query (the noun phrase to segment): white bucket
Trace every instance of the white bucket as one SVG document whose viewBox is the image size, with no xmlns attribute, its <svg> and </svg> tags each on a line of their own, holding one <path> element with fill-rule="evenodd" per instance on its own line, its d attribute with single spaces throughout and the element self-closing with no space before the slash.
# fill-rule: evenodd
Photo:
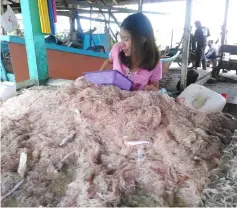
<svg viewBox="0 0 237 208">
<path fill-rule="evenodd" d="M 222 111 L 226 103 L 226 100 L 222 95 L 215 92 L 201 85 L 195 84 L 190 84 L 178 97 L 178 101 L 188 107 L 194 110 L 196 110 L 203 113 L 209 113 L 218 112 Z"/>
</svg>

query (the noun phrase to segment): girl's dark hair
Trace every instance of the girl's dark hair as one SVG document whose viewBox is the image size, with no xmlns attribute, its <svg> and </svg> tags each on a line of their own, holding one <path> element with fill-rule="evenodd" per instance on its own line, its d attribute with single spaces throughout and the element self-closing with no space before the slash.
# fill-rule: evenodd
<svg viewBox="0 0 237 208">
<path fill-rule="evenodd" d="M 147 17 L 143 14 L 141 13 L 138 13 L 130 15 L 122 22 L 121 27 L 122 28 L 127 31 L 131 34 L 132 42 L 131 57 L 126 57 L 123 51 L 119 53 L 120 60 L 122 64 L 126 65 L 129 69 L 136 67 L 145 69 L 149 71 L 153 70 L 157 64 L 160 58 L 158 49 L 156 45 L 155 40 L 153 29 L 151 23 Z"/>
</svg>

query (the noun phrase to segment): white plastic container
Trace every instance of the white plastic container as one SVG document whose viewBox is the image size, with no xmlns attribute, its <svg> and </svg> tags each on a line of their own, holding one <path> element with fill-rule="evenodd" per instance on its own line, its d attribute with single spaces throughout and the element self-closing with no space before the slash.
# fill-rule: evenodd
<svg viewBox="0 0 237 208">
<path fill-rule="evenodd" d="M 0 85 L 0 101 L 5 101 L 10 98 L 16 96 L 16 84 L 13 82 L 1 82 Z"/>
<path fill-rule="evenodd" d="M 215 92 L 201 85 L 195 84 L 190 84 L 178 97 L 178 102 L 182 103 L 186 106 L 194 110 L 196 110 L 203 113 L 209 113 L 218 112 L 222 111 L 226 103 L 226 99 L 222 95 Z"/>
</svg>

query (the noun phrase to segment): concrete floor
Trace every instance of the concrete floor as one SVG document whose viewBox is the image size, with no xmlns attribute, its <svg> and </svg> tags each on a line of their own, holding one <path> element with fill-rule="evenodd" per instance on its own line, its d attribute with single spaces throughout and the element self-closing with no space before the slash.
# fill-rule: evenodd
<svg viewBox="0 0 237 208">
<path fill-rule="evenodd" d="M 177 65 L 179 64 L 173 63 L 170 67 L 167 73 L 160 82 L 160 88 L 165 88 L 169 91 L 173 92 L 176 91 L 176 86 L 179 80 L 180 80 L 181 74 L 181 68 Z M 200 74 L 199 75 L 198 79 L 196 83 L 203 85 L 205 84 L 210 77 L 211 75 L 211 68 L 209 68 L 206 70 L 199 69 L 196 71 Z"/>
<path fill-rule="evenodd" d="M 237 104 L 237 82 L 235 83 L 222 82 L 218 82 L 214 84 L 206 84 L 205 86 L 214 91 L 221 94 L 222 93 L 226 93 L 228 96 L 227 103 L 236 104 Z"/>
<path fill-rule="evenodd" d="M 223 77 L 237 81 L 237 76 L 236 71 L 232 70 L 233 71 L 229 71 L 226 73 L 222 73 L 221 71 L 220 76 Z"/>
<path fill-rule="evenodd" d="M 220 74 L 221 77 L 227 77 L 226 81 L 224 82 L 218 82 L 214 84 L 206 84 L 205 86 L 214 91 L 218 93 L 226 93 L 228 96 L 227 103 L 224 109 L 223 108 L 223 112 L 228 113 L 235 117 L 237 120 L 237 76 L 236 76 L 234 71 L 231 71 L 226 74 Z"/>
<path fill-rule="evenodd" d="M 199 73 L 199 77 L 197 83 L 200 84 L 204 85 L 208 88 L 218 93 L 224 93 L 228 94 L 227 104 L 223 110 L 223 112 L 228 113 L 237 118 L 237 76 L 235 71 L 230 71 L 227 73 L 221 73 L 220 76 L 222 78 L 226 81 L 222 82 L 218 82 L 213 84 L 206 84 L 207 80 L 210 78 L 211 68 L 206 69 L 205 71 L 200 69 L 197 72 Z M 176 64 L 172 64 L 168 72 L 163 78 L 160 82 L 160 87 L 165 88 L 169 91 L 174 92 L 176 91 L 176 86 L 178 82 L 180 79 L 180 73 L 181 75 L 180 67 Z"/>
<path fill-rule="evenodd" d="M 233 104 L 237 104 L 237 76 L 235 71 L 230 71 L 227 73 L 221 73 L 220 76 L 226 81 L 222 82 L 218 82 L 214 84 L 206 84 L 207 80 L 210 78 L 211 74 L 211 67 L 206 70 L 198 69 L 197 72 L 199 73 L 199 77 L 196 83 L 204 85 L 209 88 L 219 93 L 226 93 L 228 94 L 228 98 L 227 102 Z M 179 66 L 175 63 L 171 65 L 171 66 L 167 73 L 160 82 L 160 87 L 165 88 L 169 91 L 174 91 L 176 90 L 176 86 L 178 82 L 180 79 L 181 70 Z"/>
</svg>

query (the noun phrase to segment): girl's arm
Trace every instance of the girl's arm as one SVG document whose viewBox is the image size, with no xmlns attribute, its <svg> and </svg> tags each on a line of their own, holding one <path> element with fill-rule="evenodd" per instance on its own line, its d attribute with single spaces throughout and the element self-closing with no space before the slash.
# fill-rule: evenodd
<svg viewBox="0 0 237 208">
<path fill-rule="evenodd" d="M 115 43 L 112 48 L 109 55 L 109 58 L 105 60 L 100 69 L 100 71 L 106 70 L 110 70 L 113 69 L 113 61 L 114 57 L 117 57 L 119 53 L 120 45 L 120 43 Z"/>
<path fill-rule="evenodd" d="M 162 77 L 167 73 L 169 68 L 172 63 L 173 62 L 168 62 L 166 63 L 162 63 Z"/>
<path fill-rule="evenodd" d="M 115 43 L 112 48 L 109 55 L 109 58 L 105 60 L 100 69 L 100 71 L 106 70 L 110 70 L 113 69 L 113 62 L 115 61 L 112 61 L 117 59 L 115 58 L 118 58 L 121 48 L 119 41 L 118 43 Z"/>
<path fill-rule="evenodd" d="M 100 71 L 107 70 L 109 70 L 113 68 L 113 64 L 112 66 L 113 62 L 112 64 L 111 61 L 112 60 L 106 59 L 102 65 L 100 69 Z"/>
<path fill-rule="evenodd" d="M 159 60 L 159 62 L 153 70 L 153 72 L 147 85 L 145 88 L 145 90 L 150 91 L 155 91 L 159 90 L 159 80 L 163 79 L 162 78 L 162 64 Z"/>
</svg>

